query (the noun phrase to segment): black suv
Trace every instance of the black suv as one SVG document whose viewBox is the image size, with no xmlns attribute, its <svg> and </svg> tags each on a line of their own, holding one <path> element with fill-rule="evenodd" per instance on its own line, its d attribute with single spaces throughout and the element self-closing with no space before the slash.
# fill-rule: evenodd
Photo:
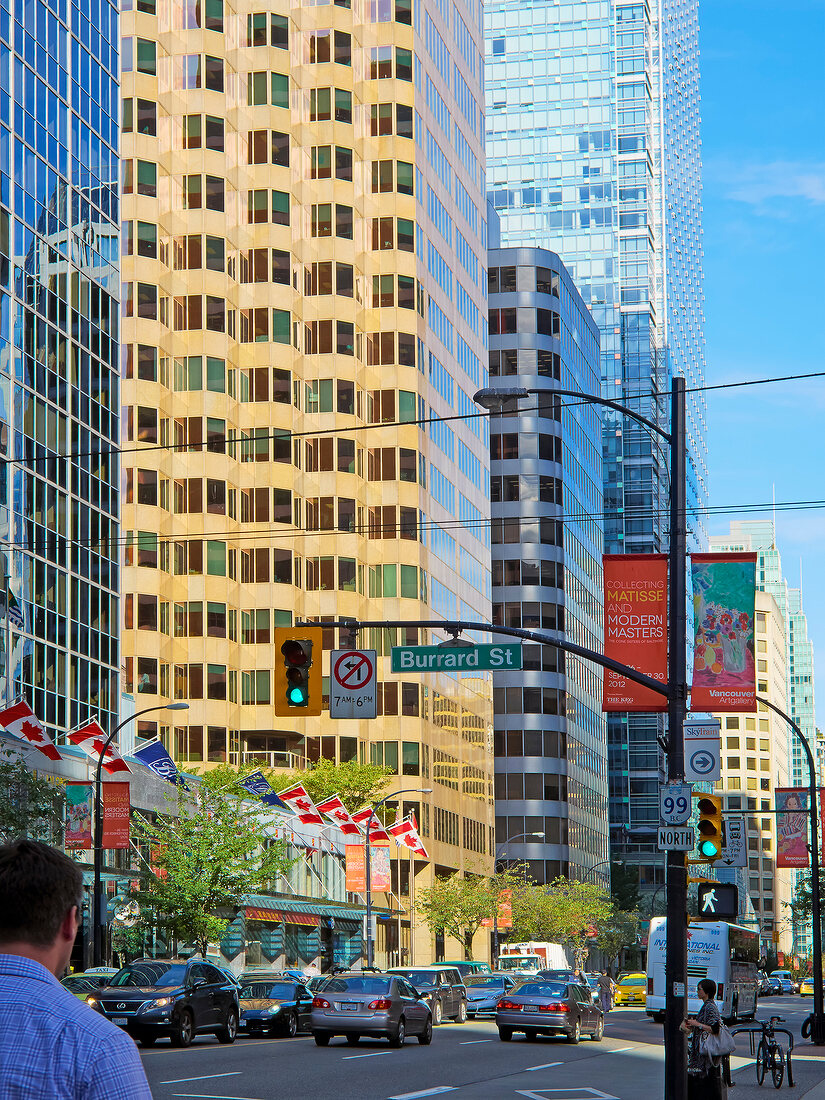
<svg viewBox="0 0 825 1100">
<path fill-rule="evenodd" d="M 196 1034 L 214 1033 L 221 1043 L 233 1043 L 237 1035 L 239 1020 L 238 989 L 220 969 L 203 960 L 136 960 L 119 971 L 105 988 L 86 999 L 87 1003 L 144 1045 L 151 1046 L 159 1037 L 168 1036 L 173 1046 L 188 1047 Z"/>
</svg>

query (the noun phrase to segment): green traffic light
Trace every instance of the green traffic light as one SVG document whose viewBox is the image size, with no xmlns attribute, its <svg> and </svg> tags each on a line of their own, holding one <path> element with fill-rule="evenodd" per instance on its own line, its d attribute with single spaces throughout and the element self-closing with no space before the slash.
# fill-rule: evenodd
<svg viewBox="0 0 825 1100">
<path fill-rule="evenodd" d="M 702 856 L 708 858 L 714 857 L 720 855 L 720 848 L 716 843 L 710 840 L 705 840 L 700 843 L 699 849 Z"/>
<path fill-rule="evenodd" d="M 288 689 L 288 700 L 291 705 L 299 706 L 306 705 L 307 701 L 307 694 L 304 688 L 296 686 L 293 686 Z"/>
</svg>

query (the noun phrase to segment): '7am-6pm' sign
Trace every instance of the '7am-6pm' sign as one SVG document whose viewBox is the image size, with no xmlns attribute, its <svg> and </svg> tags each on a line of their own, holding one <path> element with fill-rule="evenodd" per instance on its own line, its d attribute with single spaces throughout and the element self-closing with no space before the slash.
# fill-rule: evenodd
<svg viewBox="0 0 825 1100">
<path fill-rule="evenodd" d="M 522 666 L 522 647 L 518 644 L 457 646 L 392 647 L 391 668 L 393 673 L 408 672 L 502 670 L 520 670 Z"/>
</svg>

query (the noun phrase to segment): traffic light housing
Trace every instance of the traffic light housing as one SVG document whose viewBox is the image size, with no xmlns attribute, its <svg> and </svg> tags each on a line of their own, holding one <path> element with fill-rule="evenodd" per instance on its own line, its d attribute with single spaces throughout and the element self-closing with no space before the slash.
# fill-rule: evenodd
<svg viewBox="0 0 825 1100">
<path fill-rule="evenodd" d="M 697 847 L 699 860 L 711 864 L 721 857 L 724 845 L 722 807 L 722 796 L 711 794 L 699 794 L 693 796 L 697 799 L 698 821 L 697 825 L 698 839 Z"/>
<path fill-rule="evenodd" d="M 323 629 L 319 627 L 297 627 L 293 628 L 275 628 L 274 635 L 276 656 L 275 669 L 274 709 L 277 717 L 304 717 L 321 715 L 322 691 L 321 658 L 323 639 Z"/>
</svg>

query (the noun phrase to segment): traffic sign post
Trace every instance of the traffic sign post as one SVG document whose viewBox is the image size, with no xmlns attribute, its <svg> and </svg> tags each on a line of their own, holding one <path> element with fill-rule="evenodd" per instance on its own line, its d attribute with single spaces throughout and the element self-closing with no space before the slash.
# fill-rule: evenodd
<svg viewBox="0 0 825 1100">
<path fill-rule="evenodd" d="M 330 717 L 345 719 L 374 719 L 377 715 L 377 703 L 376 650 L 362 650 L 331 650 L 330 661 Z"/>
<path fill-rule="evenodd" d="M 691 851 L 695 844 L 695 835 L 693 827 L 659 826 L 658 833 L 658 849 L 666 851 Z"/>
<path fill-rule="evenodd" d="M 692 809 L 692 789 L 689 783 L 669 783 L 660 785 L 660 820 L 663 825 L 684 825 L 689 821 Z"/>
<path fill-rule="evenodd" d="M 684 758 L 684 779 L 689 782 L 708 782 L 715 783 L 721 779 L 721 725 L 720 720 L 692 720 L 683 722 Z"/>
</svg>

